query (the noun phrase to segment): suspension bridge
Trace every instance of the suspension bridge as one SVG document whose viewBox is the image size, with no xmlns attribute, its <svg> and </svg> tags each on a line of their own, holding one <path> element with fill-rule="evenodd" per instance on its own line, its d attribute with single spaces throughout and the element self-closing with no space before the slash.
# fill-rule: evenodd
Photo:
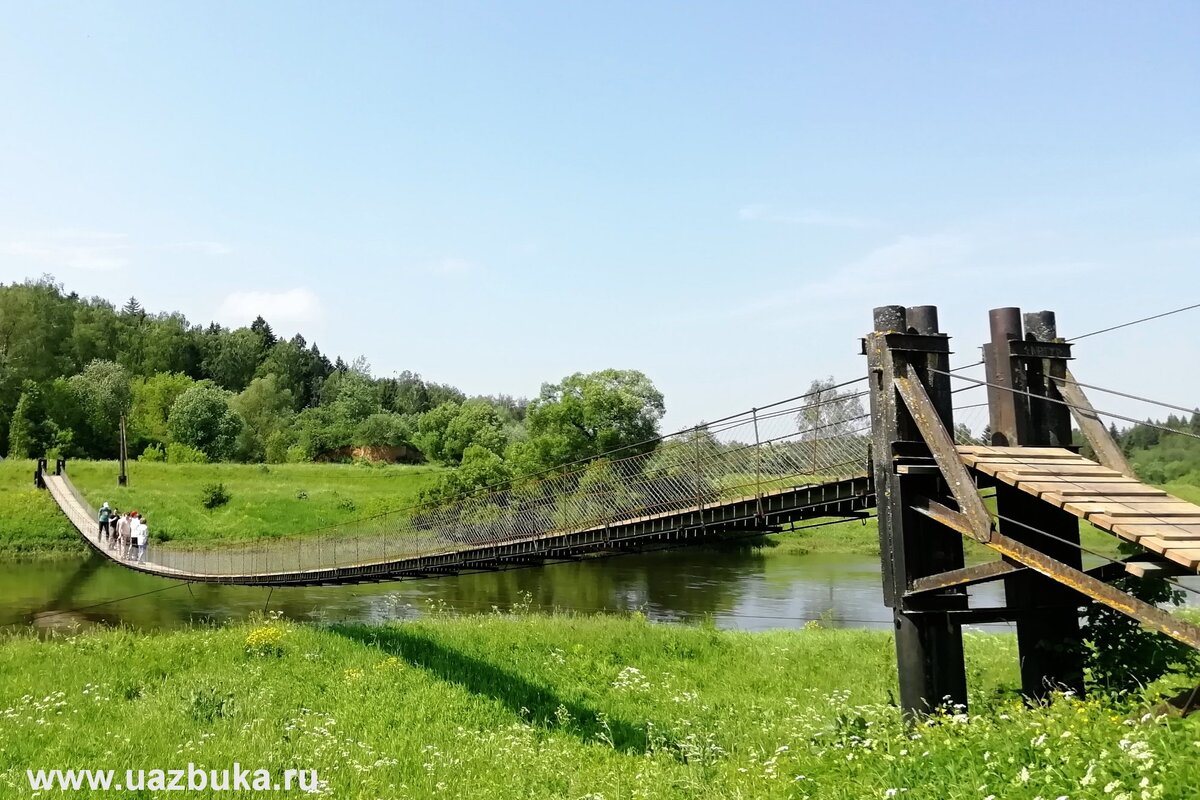
<svg viewBox="0 0 1200 800">
<path fill-rule="evenodd" d="M 130 560 L 98 538 L 97 512 L 71 482 L 66 462 L 40 463 L 34 480 L 47 489 L 91 549 L 127 568 L 182 581 L 277 587 L 391 581 L 503 570 L 760 535 L 836 519 L 860 518 L 878 509 L 884 600 L 894 611 L 902 707 L 915 714 L 947 701 L 966 704 L 961 625 L 1002 620 L 1016 622 L 1024 691 L 1037 698 L 1053 687 L 1083 691 L 1078 608 L 1090 602 L 1105 604 L 1160 632 L 1200 649 L 1200 629 L 1113 585 L 1126 576 L 1172 578 L 1200 573 L 1200 507 L 1139 482 L 1068 366 L 1072 345 L 1058 336 L 1053 312 L 990 311 L 991 341 L 983 345 L 983 361 L 951 370 L 949 337 L 938 329 L 936 308 L 887 306 L 875 309 L 873 330 L 862 339 L 865 375 L 540 475 L 439 503 L 415 506 L 315 532 L 256 544 L 200 549 L 157 544 L 143 564 Z M 1138 555 L 1084 570 L 1079 531 L 1080 519 L 1137 547 Z M 968 586 L 1003 580 L 1006 600 L 1001 607 L 975 608 Z M 973 540 L 997 554 L 996 560 L 967 566 L 963 539 Z M 1097 460 L 1085 459 L 1071 442 L 1077 426 Z M 983 380 L 962 374 L 967 368 L 983 366 Z M 977 396 L 986 390 L 986 402 L 962 403 Z"/>
</svg>

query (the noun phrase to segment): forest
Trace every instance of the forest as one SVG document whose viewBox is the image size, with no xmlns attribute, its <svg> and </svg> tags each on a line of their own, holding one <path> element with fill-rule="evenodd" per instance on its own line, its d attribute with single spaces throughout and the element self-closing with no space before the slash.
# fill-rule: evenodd
<svg viewBox="0 0 1200 800">
<path fill-rule="evenodd" d="M 242 328 L 192 324 L 180 313 L 153 313 L 132 297 L 119 307 L 106 299 L 68 293 L 51 277 L 0 286 L 0 438 L 8 457 L 117 458 L 119 423 L 124 415 L 129 458 L 180 463 L 221 461 L 287 463 L 350 458 L 357 448 L 392 448 L 404 458 L 458 467 L 446 490 L 479 487 L 634 445 L 656 437 L 665 408 L 662 393 L 639 371 L 610 369 L 544 384 L 533 400 L 502 395 L 469 397 L 454 386 L 428 381 L 408 370 L 387 378 L 373 376 L 365 360 L 332 359 L 300 334 L 284 340 L 261 316 Z"/>
</svg>

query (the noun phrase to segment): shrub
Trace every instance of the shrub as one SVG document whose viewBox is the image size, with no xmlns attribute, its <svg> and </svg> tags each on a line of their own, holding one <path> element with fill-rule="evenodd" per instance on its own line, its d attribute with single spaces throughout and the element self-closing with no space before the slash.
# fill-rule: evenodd
<svg viewBox="0 0 1200 800">
<path fill-rule="evenodd" d="M 176 442 L 172 442 L 167 445 L 166 452 L 166 458 L 169 463 L 207 463 L 208 459 L 207 455 L 198 449 Z"/>
<path fill-rule="evenodd" d="M 163 462 L 167 460 L 167 456 L 162 446 L 157 444 L 149 444 L 138 458 L 139 461 L 146 462 Z"/>
<path fill-rule="evenodd" d="M 226 505 L 232 498 L 222 483 L 205 485 L 202 490 L 202 502 L 205 508 L 211 510 Z"/>
</svg>

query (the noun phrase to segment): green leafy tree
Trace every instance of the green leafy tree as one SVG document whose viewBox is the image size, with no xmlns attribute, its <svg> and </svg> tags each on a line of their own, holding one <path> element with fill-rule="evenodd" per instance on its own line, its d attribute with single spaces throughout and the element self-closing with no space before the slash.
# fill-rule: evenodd
<svg viewBox="0 0 1200 800">
<path fill-rule="evenodd" d="M 171 438 L 168 426 L 168 418 L 172 407 L 179 396 L 197 383 L 192 378 L 180 373 L 159 373 L 146 378 L 135 379 L 131 385 L 131 406 L 128 420 L 127 433 L 131 452 L 136 452 L 150 445 L 165 445 Z"/>
<path fill-rule="evenodd" d="M 258 335 L 247 328 L 242 328 L 231 332 L 222 330 L 206 336 L 206 352 L 202 364 L 202 369 L 205 376 L 221 387 L 238 393 L 247 386 L 254 376 L 262 356 L 262 341 Z"/>
<path fill-rule="evenodd" d="M 357 446 L 376 447 L 387 447 L 406 446 L 410 444 L 414 433 L 411 418 L 403 415 L 386 412 L 380 412 L 369 416 L 358 425 L 355 431 L 353 444 Z"/>
<path fill-rule="evenodd" d="M 415 444 L 427 458 L 445 464 L 455 465 L 461 463 L 466 450 L 473 445 L 482 447 L 498 455 L 504 451 L 507 441 L 504 422 L 492 406 L 482 401 L 469 401 L 461 404 L 451 400 L 420 416 Z"/>
<path fill-rule="evenodd" d="M 526 419 L 529 440 L 515 448 L 514 454 L 522 472 L 554 467 L 621 449 L 621 457 L 651 451 L 665 407 L 663 397 L 647 376 L 638 371 L 609 369 L 588 374 L 576 373 L 555 384 L 544 385 L 538 398 L 529 403 Z"/>
<path fill-rule="evenodd" d="M 88 364 L 81 374 L 72 376 L 68 381 L 71 392 L 77 399 L 83 417 L 82 424 L 76 431 L 78 442 L 90 455 L 111 458 L 116 457 L 119 447 L 119 436 L 118 432 L 120 417 L 129 412 L 131 405 L 131 391 L 129 374 L 123 366 L 111 361 L 95 360 Z"/>
<path fill-rule="evenodd" d="M 232 406 L 245 423 L 242 427 L 237 449 L 240 459 L 247 461 L 263 461 L 266 456 L 266 445 L 271 436 L 287 427 L 293 415 L 293 398 L 289 390 L 280 386 L 274 374 L 253 379 L 246 389 L 233 399 Z"/>
<path fill-rule="evenodd" d="M 200 383 L 188 389 L 180 395 L 171 408 L 168 420 L 168 428 L 172 441 L 200 451 L 211 461 L 227 460 L 233 456 L 243 421 L 231 405 L 231 394 L 207 383 Z M 168 459 L 171 452 L 168 447 Z"/>
<path fill-rule="evenodd" d="M 44 424 L 44 411 L 40 389 L 33 381 L 27 381 L 12 415 L 8 435 L 8 458 L 33 458 L 43 454 L 47 445 Z"/>
</svg>

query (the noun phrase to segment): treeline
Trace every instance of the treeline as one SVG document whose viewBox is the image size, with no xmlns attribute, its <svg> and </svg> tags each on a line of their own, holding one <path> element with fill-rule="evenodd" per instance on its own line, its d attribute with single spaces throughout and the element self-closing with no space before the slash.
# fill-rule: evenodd
<svg viewBox="0 0 1200 800">
<path fill-rule="evenodd" d="M 1142 480 L 1152 484 L 1185 483 L 1200 486 L 1200 437 L 1200 412 L 1195 412 L 1189 419 L 1172 414 L 1162 421 L 1149 420 L 1119 431 L 1114 427 L 1110 431 Z"/>
<path fill-rule="evenodd" d="M 298 462 L 345 455 L 352 448 L 405 448 L 410 456 L 461 468 L 448 476 L 446 490 L 472 488 L 544 470 L 653 438 L 664 410 L 663 397 L 645 375 L 637 371 L 608 370 L 547 383 L 533 401 L 502 395 L 470 398 L 453 386 L 429 382 L 407 370 L 393 377 L 374 378 L 366 361 L 332 360 L 300 335 L 280 339 L 261 316 L 242 329 L 193 325 L 180 313 L 150 313 L 133 297 L 119 308 L 103 298 L 83 298 L 48 278 L 0 287 L 0 436 L 10 457 L 116 458 L 119 420 L 125 415 L 130 458 L 175 461 Z"/>
</svg>

